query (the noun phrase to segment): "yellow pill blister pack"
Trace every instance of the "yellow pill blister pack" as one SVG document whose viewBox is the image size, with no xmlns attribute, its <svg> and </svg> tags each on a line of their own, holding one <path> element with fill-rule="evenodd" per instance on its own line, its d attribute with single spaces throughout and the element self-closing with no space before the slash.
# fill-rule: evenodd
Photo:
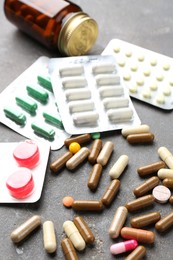
<svg viewBox="0 0 173 260">
<path fill-rule="evenodd" d="M 50 145 L 52 150 L 56 150 L 61 148 L 64 144 L 64 140 L 71 136 L 65 132 L 55 99 L 48 71 L 48 66 L 49 58 L 43 56 L 38 59 L 26 70 L 5 89 L 0 95 L 0 121 L 7 126 L 22 135 L 30 139 L 48 142 Z"/>
<path fill-rule="evenodd" d="M 52 86 L 59 109 L 65 130 L 70 134 L 77 134 L 115 130 L 121 129 L 126 126 L 138 125 L 140 124 L 140 120 L 137 114 L 129 96 L 128 91 L 124 86 L 120 78 L 115 59 L 112 55 L 108 55 L 104 56 L 100 55 L 92 55 L 90 56 L 82 56 L 62 58 L 56 58 L 50 59 L 49 67 L 49 71 L 51 78 Z"/>
<path fill-rule="evenodd" d="M 102 55 L 113 55 L 117 61 L 119 72 L 124 83 L 127 88 L 128 88 L 130 96 L 152 105 L 159 108 L 167 110 L 173 109 L 173 59 L 169 57 L 154 52 L 140 47 L 118 39 L 112 39 L 102 53 Z"/>
</svg>

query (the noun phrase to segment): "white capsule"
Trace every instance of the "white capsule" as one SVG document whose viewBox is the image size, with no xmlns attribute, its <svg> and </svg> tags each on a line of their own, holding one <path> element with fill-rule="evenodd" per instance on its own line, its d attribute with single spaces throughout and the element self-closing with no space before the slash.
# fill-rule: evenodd
<svg viewBox="0 0 173 260">
<path fill-rule="evenodd" d="M 103 98 L 110 97 L 114 97 L 123 95 L 124 91 L 123 87 L 120 85 L 115 86 L 117 85 L 113 86 L 104 86 L 99 88 L 99 93 L 102 99 Z"/>
<path fill-rule="evenodd" d="M 93 66 L 92 69 L 93 73 L 95 74 L 106 73 L 110 73 L 116 71 L 116 68 L 114 64 L 110 63 L 106 63 L 102 64 L 98 64 Z"/>
<path fill-rule="evenodd" d="M 91 98 L 91 91 L 87 89 L 83 89 L 79 88 L 81 89 L 76 89 L 66 90 L 65 93 L 67 100 L 70 101 L 76 100 L 87 99 Z"/>
<path fill-rule="evenodd" d="M 160 179 L 164 179 L 167 178 L 172 179 L 173 177 L 173 169 L 160 169 L 157 174 Z"/>
<path fill-rule="evenodd" d="M 165 147 L 161 147 L 158 149 L 158 153 L 161 159 L 165 162 L 168 167 L 168 168 L 173 169 L 173 156 L 171 152 Z"/>
<path fill-rule="evenodd" d="M 81 101 L 72 101 L 68 103 L 69 109 L 70 112 L 72 113 L 79 112 L 90 111 L 94 110 L 95 106 L 93 101 L 91 100 L 81 100 L 83 101 L 79 100 Z"/>
<path fill-rule="evenodd" d="M 52 221 L 47 221 L 43 223 L 43 238 L 44 246 L 45 250 L 49 253 L 54 253 L 56 250 L 57 246 L 55 232 L 54 225 Z"/>
<path fill-rule="evenodd" d="M 103 104 L 106 110 L 107 109 L 116 108 L 127 107 L 129 104 L 129 99 L 124 97 L 113 97 L 111 98 L 104 98 L 103 100 Z"/>
<path fill-rule="evenodd" d="M 121 155 L 110 170 L 109 172 L 109 176 L 110 175 L 112 179 L 116 179 L 120 177 L 120 176 L 123 172 L 127 165 L 129 161 L 129 159 L 127 155 Z"/>
<path fill-rule="evenodd" d="M 114 121 L 119 122 L 124 121 L 128 121 L 132 118 L 133 114 L 133 110 L 132 109 L 128 107 L 129 108 L 121 108 L 115 109 L 111 109 L 107 111 L 107 115 L 110 121 Z"/>
<path fill-rule="evenodd" d="M 68 237 L 71 241 L 74 247 L 79 251 L 85 250 L 84 249 L 86 245 L 84 240 L 80 234 L 77 228 L 73 222 L 68 220 L 64 222 L 63 227 L 64 231 Z"/>
<path fill-rule="evenodd" d="M 131 134 L 136 134 L 145 133 L 149 133 L 150 131 L 150 127 L 147 125 L 140 125 L 138 126 L 131 126 L 123 128 L 121 132 L 124 137 L 126 137 Z"/>
<path fill-rule="evenodd" d="M 100 74 L 102 75 L 98 75 L 95 77 L 97 85 L 100 86 L 108 85 L 112 85 L 119 84 L 120 82 L 120 77 L 117 75 L 108 75 Z"/>
<path fill-rule="evenodd" d="M 63 88 L 66 89 L 76 88 L 85 87 L 87 84 L 87 79 L 86 81 L 85 77 L 66 77 L 68 78 L 64 78 L 62 81 Z"/>
<path fill-rule="evenodd" d="M 86 111 L 88 112 L 84 112 L 74 113 L 72 117 L 73 118 L 73 122 L 77 125 L 86 124 L 96 124 L 99 117 L 99 114 L 95 111 Z"/>
<path fill-rule="evenodd" d="M 59 70 L 59 73 L 61 77 L 70 76 L 75 76 L 80 75 L 84 73 L 84 69 L 83 65 L 77 64 L 72 64 L 74 65 L 63 67 L 62 66 Z"/>
</svg>

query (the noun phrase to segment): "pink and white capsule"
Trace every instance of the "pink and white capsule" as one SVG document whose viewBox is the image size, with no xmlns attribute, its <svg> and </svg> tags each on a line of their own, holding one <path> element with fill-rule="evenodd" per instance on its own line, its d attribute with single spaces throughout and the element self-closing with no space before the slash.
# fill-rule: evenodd
<svg viewBox="0 0 173 260">
<path fill-rule="evenodd" d="M 138 242 L 135 240 L 126 240 L 128 241 L 121 242 L 114 244 L 110 247 L 110 252 L 114 255 L 120 254 L 125 252 L 134 250 L 138 245 Z"/>
</svg>

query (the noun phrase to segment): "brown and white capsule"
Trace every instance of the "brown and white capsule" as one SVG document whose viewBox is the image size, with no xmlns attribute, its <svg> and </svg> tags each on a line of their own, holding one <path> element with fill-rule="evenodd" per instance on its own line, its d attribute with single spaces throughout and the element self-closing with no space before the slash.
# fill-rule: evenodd
<svg viewBox="0 0 173 260">
<path fill-rule="evenodd" d="M 158 185 L 160 181 L 158 177 L 154 176 L 150 178 L 140 185 L 133 190 L 134 195 L 138 197 L 139 197 L 144 195 L 150 191 L 156 186 Z"/>
<path fill-rule="evenodd" d="M 73 221 L 83 238 L 87 245 L 88 244 L 93 244 L 95 240 L 95 237 L 92 232 L 88 225 L 85 221 L 81 216 L 78 216 L 74 218 Z"/>
<path fill-rule="evenodd" d="M 112 180 L 110 184 L 106 190 L 101 200 L 102 202 L 105 206 L 109 206 L 112 202 L 116 195 L 120 187 L 120 181 L 117 179 L 113 180 Z"/>
<path fill-rule="evenodd" d="M 140 197 L 127 203 L 125 206 L 128 210 L 129 212 L 133 212 L 145 207 L 153 204 L 155 200 L 154 196 L 152 195 L 147 195 Z"/>
<path fill-rule="evenodd" d="M 126 220 L 128 212 L 127 208 L 123 206 L 121 206 L 116 210 L 113 220 L 109 229 L 109 234 L 111 238 L 117 238 L 119 236 L 121 229 L 123 226 Z"/>
<path fill-rule="evenodd" d="M 97 158 L 102 148 L 102 141 L 101 139 L 98 139 L 94 140 L 94 141 L 90 150 L 90 153 L 88 157 L 88 160 L 91 164 L 95 164 L 97 160 Z"/>
<path fill-rule="evenodd" d="M 97 187 L 99 183 L 102 173 L 102 165 L 100 164 L 95 164 L 93 167 L 89 177 L 88 184 L 89 189 L 93 191 L 96 190 Z"/>
<path fill-rule="evenodd" d="M 110 157 L 113 151 L 114 147 L 113 143 L 111 141 L 107 141 L 104 145 L 97 158 L 97 163 L 102 164 L 100 165 L 105 166 L 107 164 Z"/>
<path fill-rule="evenodd" d="M 138 168 L 137 171 L 139 175 L 140 176 L 142 176 L 140 177 L 146 176 L 150 174 L 157 173 L 157 171 L 161 169 L 166 167 L 166 166 L 165 162 L 161 161 L 160 161 L 147 165 L 143 166 Z"/>
<path fill-rule="evenodd" d="M 86 147 L 82 147 L 77 153 L 72 156 L 74 157 L 72 157 L 66 162 L 66 166 L 69 170 L 73 170 L 87 158 L 90 152 L 88 148 Z"/>
<path fill-rule="evenodd" d="M 69 151 L 68 150 L 65 154 L 53 162 L 51 163 L 50 168 L 54 173 L 57 173 L 60 169 L 66 165 L 66 162 L 74 155 Z"/>
</svg>

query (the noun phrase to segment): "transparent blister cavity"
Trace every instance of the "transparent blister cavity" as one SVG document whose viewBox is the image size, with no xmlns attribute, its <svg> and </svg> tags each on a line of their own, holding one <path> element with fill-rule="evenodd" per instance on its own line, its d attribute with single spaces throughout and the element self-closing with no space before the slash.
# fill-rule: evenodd
<svg viewBox="0 0 173 260">
<path fill-rule="evenodd" d="M 51 78 L 52 85 L 54 93 L 59 109 L 65 130 L 71 134 L 78 134 L 94 132 L 100 132 L 121 129 L 126 126 L 137 125 L 141 123 L 129 96 L 128 91 L 125 87 L 120 77 L 117 64 L 113 55 L 108 55 L 104 56 L 98 55 L 93 55 L 89 56 L 82 56 L 62 58 L 51 58 L 49 64 L 49 71 Z"/>
<path fill-rule="evenodd" d="M 151 51 L 129 43 L 118 39 L 112 39 L 102 53 L 102 55 L 113 55 L 116 60 L 119 72 L 123 82 L 129 91 L 130 96 L 147 103 L 159 108 L 167 110 L 173 109 L 173 59 L 164 55 Z"/>
<path fill-rule="evenodd" d="M 41 141 L 45 141 L 49 143 L 52 150 L 56 150 L 61 148 L 64 144 L 64 140 L 70 136 L 64 129 L 64 128 L 55 98 L 53 92 L 52 86 L 48 71 L 48 66 L 49 58 L 45 57 L 41 57 L 25 71 L 4 90 L 0 95 L 0 118 L 1 122 L 10 128 L 22 135 L 30 139 Z"/>
</svg>

